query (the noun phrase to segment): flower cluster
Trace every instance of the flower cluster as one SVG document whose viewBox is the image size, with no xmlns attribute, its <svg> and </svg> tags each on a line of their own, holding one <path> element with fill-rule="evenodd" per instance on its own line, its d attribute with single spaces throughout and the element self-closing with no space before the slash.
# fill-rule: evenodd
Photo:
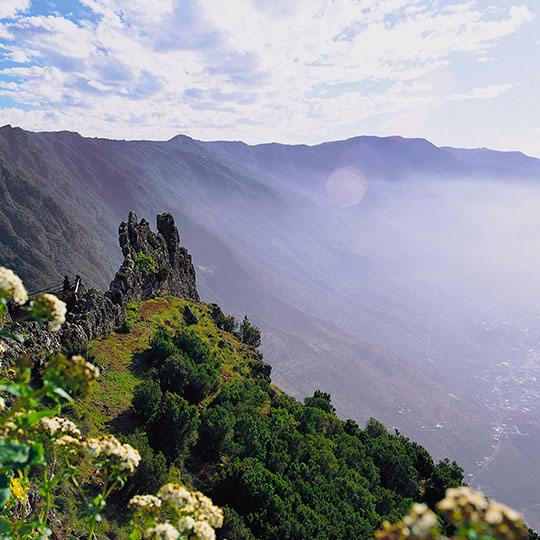
<svg viewBox="0 0 540 540">
<path fill-rule="evenodd" d="M 162 501 L 158 497 L 151 495 L 136 495 L 129 501 L 128 505 L 131 510 L 135 512 L 139 512 L 149 510 L 159 509 L 162 505 Z"/>
<path fill-rule="evenodd" d="M 169 483 L 160 488 L 158 493 L 158 497 L 181 513 L 182 517 L 189 515 L 193 520 L 195 525 L 192 528 L 196 527 L 198 523 L 206 523 L 211 527 L 221 527 L 223 523 L 223 515 L 221 509 L 213 504 L 211 500 L 200 492 L 190 492 L 184 487 L 174 483 Z M 181 526 L 185 529 L 186 525 L 185 523 Z"/>
<path fill-rule="evenodd" d="M 81 440 L 70 435 L 65 434 L 60 437 L 54 441 L 54 445 L 62 452 L 66 455 L 73 456 L 78 454 L 80 449 L 85 445 Z"/>
<path fill-rule="evenodd" d="M 516 511 L 504 505 L 487 499 L 483 494 L 473 491 L 465 486 L 457 488 L 448 489 L 445 498 L 436 505 L 437 510 L 447 519 L 455 530 L 453 538 L 503 538 L 507 540 L 528 540 L 528 531 L 522 521 L 522 516 Z M 419 539 L 428 540 L 447 540 L 445 536 L 440 533 L 437 516 L 423 504 L 415 504 L 401 522 L 393 525 L 387 522 L 383 523 L 383 529 L 374 534 L 377 540 L 415 540 Z"/>
<path fill-rule="evenodd" d="M 146 520 L 146 529 L 144 533 L 145 538 L 160 539 L 168 539 L 215 540 L 216 536 L 214 528 L 223 526 L 223 514 L 220 508 L 214 505 L 211 500 L 200 492 L 192 492 L 183 486 L 175 483 L 169 483 L 160 488 L 157 498 L 152 496 L 136 496 L 130 502 L 130 506 L 143 521 L 146 514 L 150 521 Z M 164 514 L 169 517 L 168 521 L 156 524 L 152 512 L 157 516 L 156 510 L 162 509 L 162 520 Z"/>
<path fill-rule="evenodd" d="M 408 514 L 403 520 L 403 522 L 413 535 L 420 537 L 428 536 L 438 524 L 437 516 L 423 503 L 418 503 L 413 505 Z"/>
<path fill-rule="evenodd" d="M 6 422 L 1 426 L 0 431 L 0 439 L 5 440 L 12 440 L 16 442 L 23 441 L 26 435 L 25 430 L 21 429 L 14 421 L 11 420 Z"/>
<path fill-rule="evenodd" d="M 162 523 L 157 525 L 146 530 L 144 537 L 148 539 L 165 540 L 174 540 L 178 539 L 180 532 L 175 528 L 167 523 Z"/>
<path fill-rule="evenodd" d="M 84 448 L 85 452 L 96 461 L 100 463 L 111 463 L 117 467 L 121 471 L 127 471 L 133 474 L 140 461 L 141 457 L 138 451 L 128 444 L 121 444 L 113 435 L 103 435 L 97 438 L 91 438 L 86 441 Z"/>
<path fill-rule="evenodd" d="M 39 294 L 31 303 L 30 307 L 34 317 L 39 320 L 46 320 L 50 321 L 53 330 L 59 330 L 61 326 L 65 321 L 66 309 L 66 304 L 60 300 L 54 295 L 46 293 Z"/>
<path fill-rule="evenodd" d="M 92 380 L 97 379 L 100 374 L 99 368 L 87 361 L 81 355 L 76 355 L 71 357 L 71 361 L 74 368 L 80 370 L 87 379 Z"/>
<path fill-rule="evenodd" d="M 158 497 L 164 502 L 179 509 L 187 509 L 187 511 L 192 511 L 194 504 L 194 499 L 191 492 L 184 487 L 174 483 L 168 483 L 161 487 L 158 493 Z"/>
<path fill-rule="evenodd" d="M 4 267 L 0 267 L 0 299 L 10 300 L 19 305 L 25 304 L 28 299 L 28 295 L 20 278 L 11 270 Z"/>
<path fill-rule="evenodd" d="M 69 435 L 78 439 L 80 438 L 81 434 L 79 430 L 74 423 L 67 419 L 57 416 L 52 417 L 45 417 L 40 420 L 40 428 L 53 438 L 57 438 L 63 435 Z"/>
<path fill-rule="evenodd" d="M 488 500 L 483 494 L 473 491 L 466 486 L 447 490 L 445 498 L 435 505 L 439 512 L 457 526 L 465 526 L 481 534 L 488 534 L 494 537 L 503 537 L 508 540 L 528 539 L 528 532 L 522 521 L 522 517 L 520 513 L 500 503 Z"/>
<path fill-rule="evenodd" d="M 53 386 L 57 386 L 63 388 L 73 394 L 79 392 L 83 395 L 87 394 L 90 390 L 92 382 L 99 376 L 99 369 L 79 355 L 74 356 L 69 359 L 65 356 L 61 354 L 55 354 L 50 357 L 45 369 L 44 380 Z"/>
</svg>

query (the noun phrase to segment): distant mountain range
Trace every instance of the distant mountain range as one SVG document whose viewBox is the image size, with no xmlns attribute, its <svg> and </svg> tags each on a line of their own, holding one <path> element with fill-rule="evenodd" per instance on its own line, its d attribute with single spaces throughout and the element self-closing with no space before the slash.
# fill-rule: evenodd
<svg viewBox="0 0 540 540">
<path fill-rule="evenodd" d="M 13 267 L 28 285 L 37 289 L 68 275 L 80 274 L 86 284 L 106 288 L 118 263 L 117 226 L 133 210 L 147 219 L 166 210 L 174 215 L 184 244 L 193 255 L 201 297 L 239 316 L 246 314 L 263 332 L 263 349 L 277 385 L 301 398 L 317 388 L 331 393 L 339 414 L 363 422 L 372 415 L 419 441 L 438 457 L 448 455 L 476 474 L 475 463 L 491 452 L 494 428 L 506 418 L 505 399 L 521 414 L 524 407 L 534 411 L 540 396 L 524 405 L 530 382 L 527 378 L 510 397 L 496 389 L 498 377 L 510 377 L 499 364 L 506 361 L 514 367 L 538 347 L 540 328 L 533 285 L 537 259 L 523 256 L 534 251 L 528 240 L 538 234 L 532 204 L 540 190 L 540 161 L 517 152 L 440 148 L 423 139 L 360 137 L 313 146 L 270 144 L 250 146 L 240 142 L 202 142 L 180 135 L 166 142 L 90 139 L 71 132 L 35 133 L 4 125 L 0 130 L 0 263 Z M 518 508 L 540 496 L 540 472 L 534 477 L 538 459 L 519 449 L 518 454 L 498 452 L 517 465 L 510 482 L 500 480 L 496 463 L 477 477 L 483 488 Z M 540 527 L 540 519 L 530 514 L 531 525 Z"/>
</svg>

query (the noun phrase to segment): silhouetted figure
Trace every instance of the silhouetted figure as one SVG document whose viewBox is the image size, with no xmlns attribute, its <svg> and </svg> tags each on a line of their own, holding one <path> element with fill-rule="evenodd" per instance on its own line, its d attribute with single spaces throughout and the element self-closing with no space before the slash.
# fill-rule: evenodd
<svg viewBox="0 0 540 540">
<path fill-rule="evenodd" d="M 64 276 L 63 288 L 63 292 L 70 292 L 71 290 L 71 285 L 68 275 Z"/>
</svg>

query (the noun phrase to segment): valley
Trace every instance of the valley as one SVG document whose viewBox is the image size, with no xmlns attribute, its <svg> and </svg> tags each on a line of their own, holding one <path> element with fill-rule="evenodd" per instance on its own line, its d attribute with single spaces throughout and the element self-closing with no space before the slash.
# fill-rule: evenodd
<svg viewBox="0 0 540 540">
<path fill-rule="evenodd" d="M 86 250 L 94 264 L 81 266 L 80 253 L 51 238 L 46 248 L 59 262 L 57 276 L 81 273 L 85 283 L 101 286 L 112 278 L 107 269 L 117 265 L 116 226 L 133 209 L 143 218 L 169 210 L 175 217 L 183 244 L 192 253 L 201 297 L 240 318 L 245 314 L 262 330 L 264 359 L 273 366 L 273 381 L 300 400 L 317 389 L 330 393 L 341 418 L 353 418 L 363 425 L 371 416 L 425 446 L 438 459 L 446 456 L 461 463 L 472 485 L 525 512 L 530 525 L 538 528 L 540 471 L 535 449 L 538 423 L 538 354 L 540 337 L 536 286 L 540 263 L 537 245 L 540 161 L 521 154 L 439 148 L 422 139 L 361 137 L 314 146 L 257 145 L 227 142 L 204 143 L 181 135 L 165 142 L 88 139 L 73 133 L 34 133 L 8 127 L 0 128 L 0 155 L 7 167 L 30 187 L 21 193 L 7 187 L 8 196 L 24 207 L 38 190 L 55 201 L 75 229 L 89 232 Z M 29 258 L 21 262 L 24 280 L 37 285 L 44 268 L 40 260 Z M 24 238 L 25 230 L 9 214 L 3 214 L 0 238 Z M 38 220 L 50 219 L 44 210 Z"/>
</svg>

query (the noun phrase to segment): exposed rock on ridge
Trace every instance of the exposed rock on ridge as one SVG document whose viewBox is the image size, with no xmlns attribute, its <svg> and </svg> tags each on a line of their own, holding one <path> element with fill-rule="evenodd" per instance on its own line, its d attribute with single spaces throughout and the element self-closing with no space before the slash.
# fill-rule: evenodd
<svg viewBox="0 0 540 540">
<path fill-rule="evenodd" d="M 199 302 L 196 286 L 196 275 L 190 256 L 186 249 L 180 246 L 178 231 L 171 213 L 158 214 L 157 219 L 158 234 L 152 232 L 148 222 L 144 219 L 138 223 L 136 214 L 131 211 L 127 222 L 122 222 L 119 228 L 119 241 L 124 257 L 124 261 L 114 278 L 107 293 L 92 288 L 78 301 L 68 315 L 62 329 L 62 341 L 85 341 L 110 332 L 121 325 L 125 319 L 125 305 L 130 302 L 138 302 L 161 296 L 175 296 Z"/>
<path fill-rule="evenodd" d="M 148 223 L 144 218 L 139 224 L 135 212 L 130 212 L 128 221 L 121 224 L 119 230 L 119 241 L 124 257 L 124 261 L 111 284 L 108 295 L 115 304 L 124 305 L 128 302 L 137 302 L 159 296 L 175 296 L 195 301 L 199 301 L 196 285 L 195 271 L 189 254 L 186 249 L 180 246 L 178 232 L 171 213 L 157 214 L 157 234 L 152 232 Z"/>
</svg>

